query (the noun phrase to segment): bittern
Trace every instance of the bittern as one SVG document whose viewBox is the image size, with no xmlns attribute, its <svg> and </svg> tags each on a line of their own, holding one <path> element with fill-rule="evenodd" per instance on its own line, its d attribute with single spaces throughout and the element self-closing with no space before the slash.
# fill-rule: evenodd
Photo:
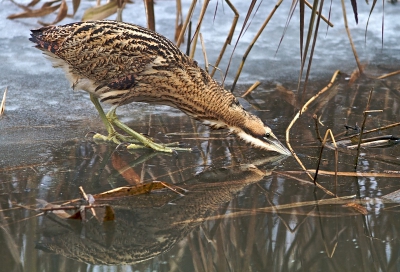
<svg viewBox="0 0 400 272">
<path fill-rule="evenodd" d="M 181 148 L 158 144 L 141 134 L 136 132 L 118 120 L 115 112 L 118 106 L 134 102 L 144 102 L 168 105 L 179 109 L 191 117 L 214 129 L 225 128 L 253 146 L 266 150 L 275 151 L 283 154 L 290 155 L 290 151 L 279 141 L 270 128 L 262 122 L 260 118 L 246 111 L 231 92 L 227 91 L 206 72 L 198 66 L 197 62 L 182 53 L 178 47 L 165 37 L 150 30 L 136 25 L 120 22 L 106 20 L 96 21 L 79 22 L 58 26 L 47 26 L 31 31 L 31 41 L 50 58 L 54 67 L 62 67 L 73 89 L 81 89 L 88 92 L 106 127 L 108 132 L 107 136 L 96 134 L 94 138 L 120 143 L 134 138 L 144 145 L 158 151 L 172 152 Z M 111 109 L 106 115 L 101 107 L 100 102 L 111 104 Z M 127 137 L 116 132 L 115 125 L 130 136 Z M 136 148 L 137 144 L 131 144 L 127 148 Z"/>
</svg>

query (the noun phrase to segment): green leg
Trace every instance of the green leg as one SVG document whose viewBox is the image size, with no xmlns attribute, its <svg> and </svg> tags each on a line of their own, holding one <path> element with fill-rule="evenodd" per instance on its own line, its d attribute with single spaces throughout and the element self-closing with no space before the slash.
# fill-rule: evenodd
<svg viewBox="0 0 400 272">
<path fill-rule="evenodd" d="M 107 117 L 110 122 L 128 134 L 141 143 L 146 147 L 152 148 L 154 150 L 162 152 L 168 152 L 170 153 L 174 151 L 191 151 L 191 148 L 168 147 L 168 146 L 156 143 L 139 133 L 133 130 L 120 121 L 118 119 L 115 112 L 117 108 L 112 108 L 108 114 L 107 112 Z M 141 147 L 143 146 L 135 144 L 131 144 L 126 148 L 131 149 L 143 148 Z"/>
<path fill-rule="evenodd" d="M 96 97 L 92 94 L 90 94 L 90 98 L 92 102 L 96 108 L 107 130 L 108 134 L 108 136 L 100 135 L 102 134 L 96 133 L 93 137 L 93 139 L 97 140 L 108 141 L 115 142 L 113 143 L 119 144 L 128 140 L 127 138 L 120 134 L 116 132 L 115 128 L 113 126 L 110 122 L 102 107 L 99 102 L 97 97 Z"/>
<path fill-rule="evenodd" d="M 92 138 L 96 140 L 96 139 L 104 141 L 111 141 L 117 144 L 121 144 L 123 142 L 127 142 L 131 143 L 127 148 L 130 149 L 136 149 L 146 147 L 152 148 L 154 150 L 158 151 L 171 153 L 176 150 L 177 151 L 191 151 L 191 149 L 189 148 L 169 147 L 165 145 L 158 144 L 154 142 L 148 138 L 137 132 L 133 130 L 120 121 L 118 119 L 115 112 L 117 107 L 116 106 L 112 107 L 110 111 L 106 115 L 97 98 L 92 94 L 90 94 L 90 98 L 92 102 L 96 108 L 102 120 L 106 127 L 109 136 L 105 136 L 97 133 Z M 128 137 L 120 134 L 116 131 L 113 125 L 118 127 L 129 135 Z M 137 141 L 142 144 L 136 144 L 132 143 Z"/>
</svg>

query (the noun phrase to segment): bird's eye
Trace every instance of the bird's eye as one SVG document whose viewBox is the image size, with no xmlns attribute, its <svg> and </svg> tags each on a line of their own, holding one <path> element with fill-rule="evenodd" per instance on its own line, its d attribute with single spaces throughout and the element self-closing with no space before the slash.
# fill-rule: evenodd
<svg viewBox="0 0 400 272">
<path fill-rule="evenodd" d="M 271 137 L 270 136 L 270 133 L 266 133 L 265 136 L 267 138 Z"/>
</svg>

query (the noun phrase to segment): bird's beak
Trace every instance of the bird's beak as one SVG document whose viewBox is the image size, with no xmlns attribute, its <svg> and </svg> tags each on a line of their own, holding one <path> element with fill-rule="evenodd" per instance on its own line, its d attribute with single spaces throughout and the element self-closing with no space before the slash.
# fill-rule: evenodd
<svg viewBox="0 0 400 272">
<path fill-rule="evenodd" d="M 293 155 L 292 154 L 276 137 L 276 136 L 271 133 L 270 137 L 262 137 L 263 140 L 268 143 L 269 147 L 268 147 L 271 151 L 275 151 L 282 154 L 289 156 Z"/>
</svg>

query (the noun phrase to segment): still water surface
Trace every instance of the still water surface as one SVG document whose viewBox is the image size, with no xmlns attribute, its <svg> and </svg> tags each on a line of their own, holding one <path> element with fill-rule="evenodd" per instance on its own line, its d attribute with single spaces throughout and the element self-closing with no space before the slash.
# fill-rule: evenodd
<svg viewBox="0 0 400 272">
<path fill-rule="evenodd" d="M 238 271 L 395 271 L 399 268 L 399 236 L 400 222 L 397 204 L 381 197 L 399 189 L 399 146 L 362 150 L 358 168 L 366 176 L 338 176 L 336 187 L 333 175 L 320 175 L 318 181 L 339 196 L 352 196 L 348 199 L 323 202 L 331 197 L 313 185 L 305 174 L 298 172 L 300 168 L 293 157 L 283 157 L 253 149 L 222 131 L 213 132 L 182 115 L 156 112 L 147 116 L 149 126 L 139 126 L 134 122 L 127 123 L 141 132 L 146 132 L 164 142 L 180 141 L 199 150 L 192 153 L 180 153 L 176 156 L 155 153 L 143 150 L 132 153 L 120 148 L 80 137 L 62 142 L 47 144 L 47 152 L 39 155 L 40 163 L 15 165 L 1 169 L 1 238 L 2 248 L 1 261 L 4 271 Z M 182 197 L 169 190 L 110 201 L 116 215 L 115 222 L 100 223 L 93 217 L 87 222 L 60 219 L 53 215 L 44 216 L 33 210 L 37 199 L 58 203 L 80 197 L 78 187 L 82 185 L 87 193 L 95 194 L 121 186 L 152 182 L 161 181 L 179 186 L 187 190 Z M 319 128 L 323 133 L 329 126 L 337 135 L 345 132 L 344 124 L 362 123 L 362 112 L 367 100 L 368 93 L 349 86 L 343 74 L 332 92 L 338 92 L 328 101 L 319 101 L 310 111 L 316 110 L 325 126 Z M 305 113 L 291 131 L 292 145 L 307 168 L 315 169 L 319 150 L 313 119 Z M 284 139 L 284 130 L 294 109 L 277 91 L 269 91 L 266 86 L 248 98 L 263 110 L 269 107 L 261 100 L 267 95 L 278 106 L 258 113 L 263 119 L 270 120 L 279 138 Z M 375 83 L 376 91 L 371 108 L 385 110 L 383 114 L 369 118 L 366 125 L 368 129 L 395 122 L 396 100 L 391 97 L 392 88 L 382 87 L 381 83 L 364 80 L 360 88 L 368 89 Z M 338 168 L 341 172 L 354 172 L 355 151 L 340 149 Z M 325 149 L 320 170 L 334 171 L 334 150 Z M 358 208 L 347 207 L 350 202 L 360 204 Z"/>
</svg>

